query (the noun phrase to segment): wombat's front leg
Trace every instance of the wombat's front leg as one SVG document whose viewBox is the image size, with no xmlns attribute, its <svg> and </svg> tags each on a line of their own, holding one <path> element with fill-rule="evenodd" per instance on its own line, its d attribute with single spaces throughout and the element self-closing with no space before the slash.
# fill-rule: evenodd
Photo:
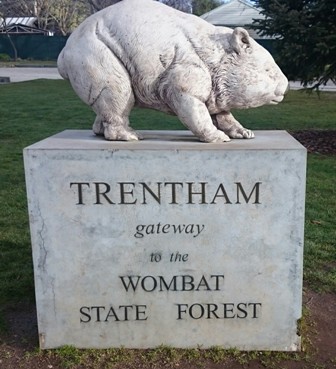
<svg viewBox="0 0 336 369">
<path fill-rule="evenodd" d="M 173 101 L 170 102 L 170 105 L 173 109 L 175 113 L 184 125 L 188 128 L 203 142 L 223 142 L 230 141 L 230 139 L 223 131 L 216 128 L 213 123 L 211 117 L 205 104 L 196 97 L 179 92 L 174 97 Z"/>
<path fill-rule="evenodd" d="M 245 128 L 235 119 L 231 113 L 227 112 L 223 112 L 213 116 L 212 115 L 213 122 L 218 128 L 219 129 L 226 133 L 230 138 L 248 138 L 246 139 L 254 138 L 254 134 L 252 131 Z"/>
</svg>

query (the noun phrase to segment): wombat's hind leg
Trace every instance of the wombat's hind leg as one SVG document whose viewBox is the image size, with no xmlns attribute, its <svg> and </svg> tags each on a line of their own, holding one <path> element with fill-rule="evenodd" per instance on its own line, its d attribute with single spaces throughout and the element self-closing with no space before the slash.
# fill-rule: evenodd
<svg viewBox="0 0 336 369">
<path fill-rule="evenodd" d="M 104 135 L 104 127 L 101 117 L 97 115 L 92 128 L 94 133 L 97 135 Z"/>
<path fill-rule="evenodd" d="M 142 136 L 128 126 L 128 124 L 124 124 L 123 119 L 120 120 L 120 124 L 115 124 L 119 122 L 117 122 L 118 117 L 115 117 L 112 123 L 110 122 L 112 121 L 107 122 L 103 122 L 104 132 L 104 136 L 106 140 L 117 141 L 133 141 L 137 140 L 142 139 Z"/>
<path fill-rule="evenodd" d="M 126 84 L 123 89 L 119 89 L 117 96 L 114 91 L 108 87 L 103 91 L 101 93 L 91 106 L 97 114 L 97 116 L 93 125 L 93 130 L 96 135 L 104 135 L 106 140 L 116 140 L 124 141 L 137 140 L 141 138 L 134 130 L 129 127 L 129 115 L 134 103 L 134 98 L 131 86 Z"/>
<path fill-rule="evenodd" d="M 235 119 L 231 113 L 227 112 L 222 112 L 222 113 L 215 115 L 217 116 L 212 116 L 213 122 L 218 128 L 219 129 L 226 133 L 230 138 L 243 138 L 247 139 L 254 138 L 254 133 L 250 130 L 245 128 Z"/>
<path fill-rule="evenodd" d="M 77 87 L 77 92 L 82 98 L 95 112 L 97 116 L 93 125 L 93 130 L 96 135 L 104 135 L 106 140 L 119 140 L 123 141 L 138 140 L 140 137 L 134 130 L 129 127 L 129 115 L 134 105 L 135 100 L 129 75 L 125 68 L 120 61 L 104 44 L 99 42 L 95 46 L 98 56 L 93 54 L 88 55 L 80 70 L 80 78 L 73 78 L 72 85 Z"/>
<path fill-rule="evenodd" d="M 142 136 L 126 124 L 126 128 L 123 124 L 121 127 L 117 128 L 112 124 L 106 122 L 105 124 L 101 117 L 97 115 L 97 116 L 93 125 L 93 132 L 97 135 L 104 136 L 108 140 L 137 140 L 142 139 Z M 105 130 L 107 135 L 112 138 L 107 138 L 105 135 Z"/>
</svg>

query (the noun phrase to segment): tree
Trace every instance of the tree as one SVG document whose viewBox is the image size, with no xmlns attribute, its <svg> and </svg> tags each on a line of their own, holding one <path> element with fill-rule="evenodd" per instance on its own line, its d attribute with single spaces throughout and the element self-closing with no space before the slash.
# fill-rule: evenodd
<svg viewBox="0 0 336 369">
<path fill-rule="evenodd" d="M 265 16 L 266 19 L 254 20 L 253 27 L 262 33 L 262 35 L 274 36 L 277 40 L 274 44 L 277 61 L 290 80 L 300 80 L 305 88 L 312 83 L 312 88 L 318 89 L 319 86 L 325 84 L 330 80 L 336 83 L 336 4 L 334 0 L 258 0 L 257 5 L 264 9 L 260 12 Z"/>
<path fill-rule="evenodd" d="M 36 18 L 36 26 L 39 28 L 52 30 L 63 35 L 69 34 L 88 14 L 88 5 L 87 0 L 84 4 L 83 0 L 56 0 L 58 1 L 50 0 L 2 0 L 0 3 L 0 10 L 5 9 L 8 15 L 13 17 L 28 16 Z"/>
<path fill-rule="evenodd" d="M 8 15 L 13 17 L 26 16 L 37 17 L 36 26 L 44 29 L 48 29 L 60 34 L 65 35 L 69 34 L 85 17 L 106 7 L 114 4 L 122 0 L 32 0 L 0 0 L 0 11 L 5 10 Z M 221 0 L 157 0 L 167 5 L 187 13 L 192 13 L 200 15 L 220 5 Z"/>
<path fill-rule="evenodd" d="M 83 0 L 84 3 L 88 3 L 89 5 L 91 14 L 92 14 L 106 7 L 114 4 L 122 0 Z"/>
<path fill-rule="evenodd" d="M 167 5 L 175 8 L 182 11 L 186 12 L 191 13 L 192 9 L 192 0 L 157 0 Z M 106 7 L 114 4 L 122 0 L 83 0 L 84 2 L 88 2 L 90 6 L 91 13 L 97 12 L 98 11 Z"/>
<path fill-rule="evenodd" d="M 78 26 L 85 18 L 88 14 L 87 13 L 87 6 L 80 0 L 57 0 L 59 1 L 54 1 L 52 5 L 49 10 L 49 19 L 54 21 L 54 25 L 55 31 L 59 33 L 64 36 L 72 32 L 74 28 Z"/>
<path fill-rule="evenodd" d="M 193 14 L 197 15 L 201 15 L 206 13 L 222 5 L 222 2 L 218 0 L 193 0 L 192 4 L 193 10 Z"/>
<path fill-rule="evenodd" d="M 6 19 L 7 15 L 6 10 L 6 8 L 1 6 L 4 4 L 0 3 L 0 28 L 4 29 L 7 37 L 10 43 L 13 50 L 14 56 L 14 61 L 16 61 L 18 56 L 18 54 L 16 46 L 11 37 L 9 33 L 8 34 Z"/>
<path fill-rule="evenodd" d="M 187 13 L 192 13 L 196 15 L 201 15 L 221 5 L 223 1 L 217 0 L 157 0 L 169 6 Z"/>
<path fill-rule="evenodd" d="M 2 9 L 6 9 L 8 16 L 15 17 L 21 17 L 19 16 L 26 17 L 37 17 L 37 27 L 41 28 L 45 28 L 49 17 L 49 10 L 54 0 L 2 0 L 0 6 Z"/>
<path fill-rule="evenodd" d="M 176 9 L 187 13 L 191 13 L 192 11 L 192 0 L 158 0 L 161 2 L 167 5 Z"/>
</svg>

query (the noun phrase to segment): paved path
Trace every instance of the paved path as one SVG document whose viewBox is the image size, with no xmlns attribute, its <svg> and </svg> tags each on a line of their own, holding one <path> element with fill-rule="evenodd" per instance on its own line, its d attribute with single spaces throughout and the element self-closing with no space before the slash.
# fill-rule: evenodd
<svg viewBox="0 0 336 369">
<path fill-rule="evenodd" d="M 333 83 L 329 81 L 326 86 L 320 86 L 320 91 L 323 91 L 336 92 L 336 85 Z M 296 82 L 291 81 L 290 84 L 290 89 L 293 90 L 298 90 L 303 88 L 300 82 L 294 81 Z"/>
<path fill-rule="evenodd" d="M 20 67 L 18 68 L 0 68 L 0 77 L 10 77 L 10 82 L 18 82 L 27 81 L 35 79 L 59 79 L 63 78 L 59 75 L 57 68 L 50 67 L 46 68 L 45 67 L 41 68 L 37 67 Z"/>
<path fill-rule="evenodd" d="M 20 67 L 18 68 L 0 68 L 0 77 L 10 77 L 10 81 L 13 82 L 29 81 L 30 80 L 43 78 L 44 79 L 59 79 L 63 78 L 59 74 L 57 68 L 49 67 Z M 330 82 L 325 86 L 321 86 L 320 89 L 322 91 L 332 91 L 336 92 L 336 85 Z M 297 90 L 302 88 L 300 82 L 290 82 L 290 89 Z"/>
</svg>

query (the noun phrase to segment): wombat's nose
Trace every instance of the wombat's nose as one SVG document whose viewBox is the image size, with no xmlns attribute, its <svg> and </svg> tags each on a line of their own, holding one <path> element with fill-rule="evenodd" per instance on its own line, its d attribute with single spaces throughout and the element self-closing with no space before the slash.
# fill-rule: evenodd
<svg viewBox="0 0 336 369">
<path fill-rule="evenodd" d="M 286 94 L 290 89 L 289 83 L 287 83 L 287 87 L 285 93 Z"/>
<path fill-rule="evenodd" d="M 288 92 L 289 88 L 289 84 L 286 78 L 286 82 L 284 81 L 283 81 L 279 83 L 278 84 L 275 91 L 275 95 L 278 96 L 283 96 Z"/>
</svg>

